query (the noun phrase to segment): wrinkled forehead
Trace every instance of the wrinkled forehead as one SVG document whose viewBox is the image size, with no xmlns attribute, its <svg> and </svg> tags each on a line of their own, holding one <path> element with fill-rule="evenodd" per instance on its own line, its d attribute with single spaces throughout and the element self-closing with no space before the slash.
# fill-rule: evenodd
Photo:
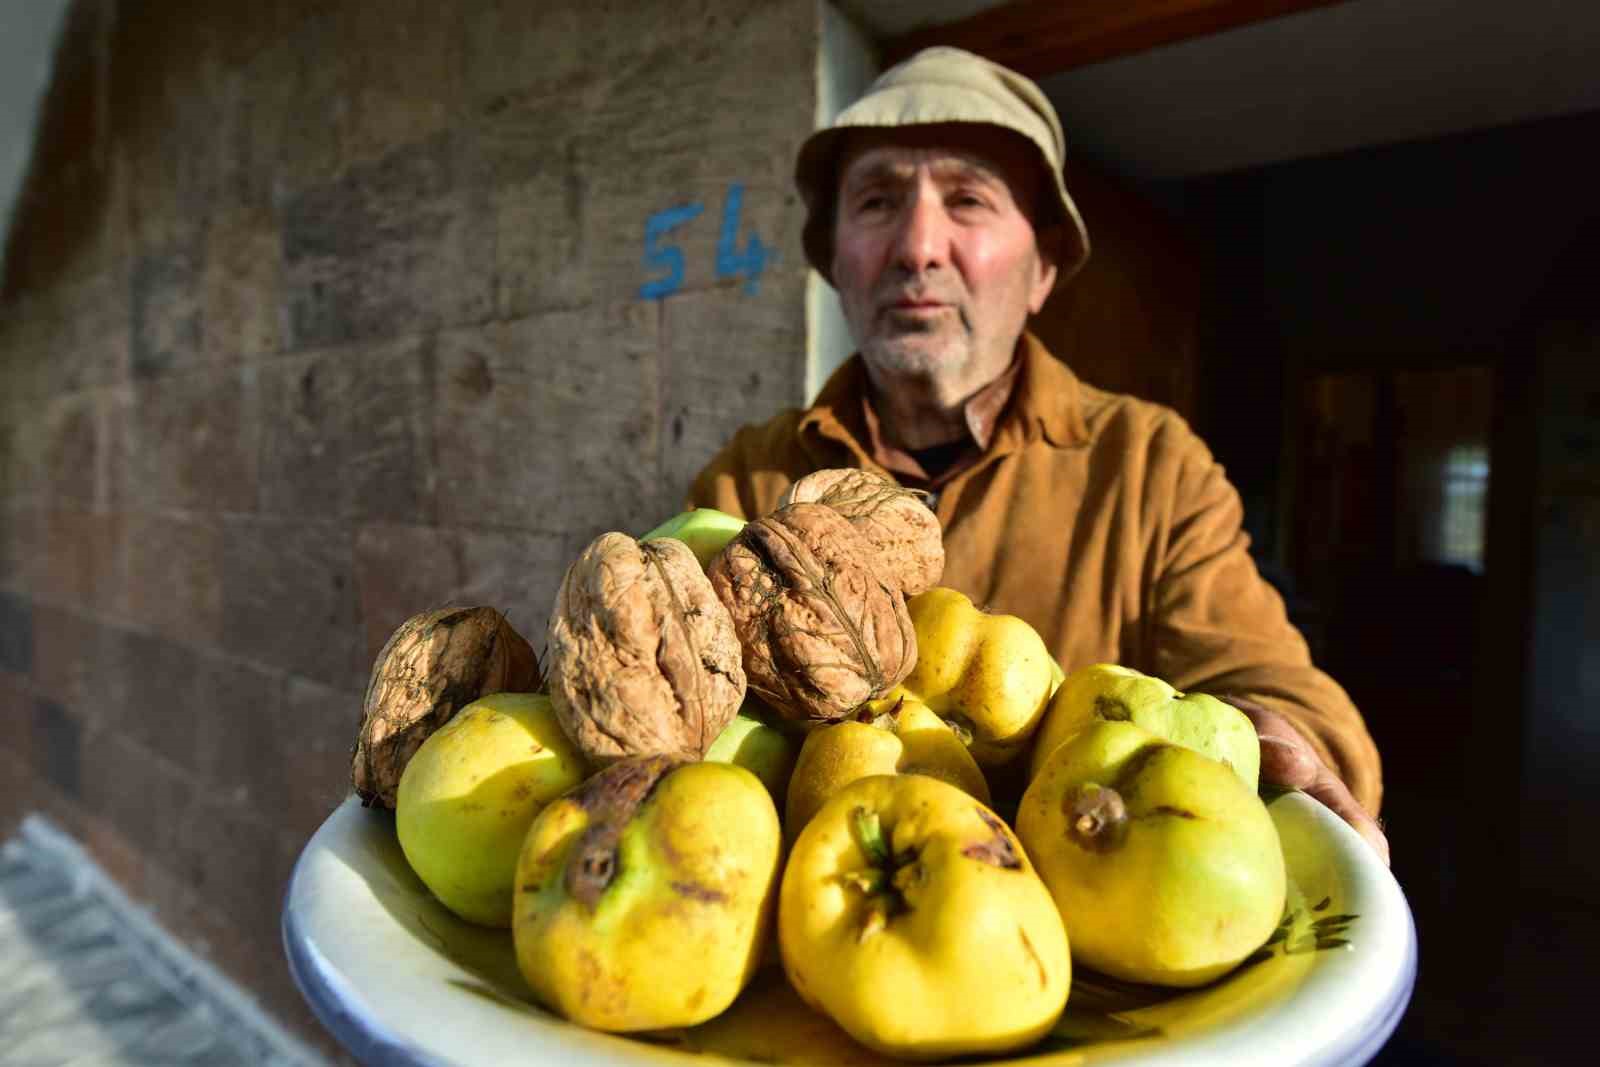
<svg viewBox="0 0 1600 1067">
<path fill-rule="evenodd" d="M 899 128 L 856 128 L 849 131 L 837 156 L 836 193 L 841 193 L 869 178 L 890 179 L 900 176 L 907 178 L 919 167 L 926 166 L 936 175 L 969 176 L 1004 183 L 1015 201 L 1033 221 L 1043 179 L 1036 149 L 1021 135 L 992 125 L 977 123 L 953 123 Z"/>
</svg>

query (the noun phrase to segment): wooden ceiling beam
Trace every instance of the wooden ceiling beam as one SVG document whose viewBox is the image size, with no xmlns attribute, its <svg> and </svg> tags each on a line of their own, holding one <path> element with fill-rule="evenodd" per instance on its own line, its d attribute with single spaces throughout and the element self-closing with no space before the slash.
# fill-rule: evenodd
<svg viewBox="0 0 1600 1067">
<path fill-rule="evenodd" d="M 1017 0 L 958 21 L 897 36 L 881 42 L 885 67 L 932 45 L 950 45 L 972 51 L 1036 79 L 1079 67 L 1256 22 L 1351 0 Z"/>
</svg>

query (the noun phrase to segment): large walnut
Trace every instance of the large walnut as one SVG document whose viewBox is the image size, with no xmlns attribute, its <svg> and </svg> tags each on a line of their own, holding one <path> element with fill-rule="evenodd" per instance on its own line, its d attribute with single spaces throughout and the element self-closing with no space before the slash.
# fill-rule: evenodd
<svg viewBox="0 0 1600 1067">
<path fill-rule="evenodd" d="M 378 804 L 393 810 L 400 777 L 409 760 L 426 738 L 450 719 L 458 709 L 486 694 L 497 692 L 531 692 L 541 686 L 537 658 L 531 646 L 493 607 L 448 607 L 408 618 L 391 636 L 377 657 L 365 696 L 362 723 L 352 759 L 352 782 L 364 805 Z"/>
<path fill-rule="evenodd" d="M 622 533 L 606 533 L 592 542 L 569 568 L 559 590 L 548 628 L 548 670 L 553 707 L 567 736 L 599 767 L 624 757 L 666 755 L 699 759 L 737 712 L 747 690 L 739 645 L 728 610 L 720 603 L 693 552 L 679 540 L 667 538 L 639 542 Z"/>
<path fill-rule="evenodd" d="M 916 665 L 916 635 L 896 579 L 873 564 L 874 549 L 850 522 L 830 507 L 814 503 L 795 503 L 750 523 L 713 561 L 707 573 L 720 599 L 729 607 L 742 647 L 750 688 L 789 719 L 812 724 L 843 719 L 868 700 L 883 696 Z"/>
<path fill-rule="evenodd" d="M 792 484 L 778 501 L 779 507 L 802 502 L 815 502 L 829 506 L 845 517 L 862 533 L 878 554 L 878 564 L 895 576 L 905 597 L 914 596 L 938 585 L 945 561 L 941 527 L 933 511 L 924 503 L 924 494 L 903 487 L 882 475 L 865 470 L 840 468 L 815 471 Z"/>
</svg>

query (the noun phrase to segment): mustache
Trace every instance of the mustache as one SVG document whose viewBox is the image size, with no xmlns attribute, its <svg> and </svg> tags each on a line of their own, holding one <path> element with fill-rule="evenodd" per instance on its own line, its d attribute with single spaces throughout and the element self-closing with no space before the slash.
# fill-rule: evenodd
<svg viewBox="0 0 1600 1067">
<path fill-rule="evenodd" d="M 962 301 L 962 294 L 949 291 L 949 286 L 930 284 L 908 284 L 903 281 L 896 281 L 879 286 L 874 294 L 874 303 L 881 308 L 887 308 L 902 302 L 927 303 L 936 303 L 948 305 L 959 305 Z"/>
</svg>

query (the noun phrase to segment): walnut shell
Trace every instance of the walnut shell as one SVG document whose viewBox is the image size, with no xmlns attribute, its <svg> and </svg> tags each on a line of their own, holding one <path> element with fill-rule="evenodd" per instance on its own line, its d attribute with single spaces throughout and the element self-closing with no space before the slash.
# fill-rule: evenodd
<svg viewBox="0 0 1600 1067">
<path fill-rule="evenodd" d="M 676 539 L 637 540 L 615 532 L 600 535 L 568 569 L 557 595 L 548 630 L 547 655 L 552 704 L 567 736 L 598 767 L 625 757 L 667 755 L 699 759 L 736 713 L 745 695 L 746 681 L 731 615 L 719 601 L 692 550 Z"/>
<path fill-rule="evenodd" d="M 911 597 L 937 586 L 946 560 L 938 518 L 923 500 L 924 494 L 901 486 L 876 472 L 847 468 L 818 470 L 793 483 L 779 500 L 778 507 L 801 502 L 814 502 L 829 506 L 849 520 L 869 541 L 878 555 L 878 566 L 886 568 L 895 576 L 905 597 Z"/>
<path fill-rule="evenodd" d="M 713 587 L 730 612 L 743 649 L 745 669 L 751 689 L 788 719 L 814 725 L 843 719 L 868 700 L 883 696 L 909 673 L 916 663 L 916 638 L 903 596 L 893 576 L 873 565 L 874 549 L 838 511 L 818 503 L 795 503 L 751 523 L 713 560 L 708 572 Z"/>
<path fill-rule="evenodd" d="M 541 686 L 537 656 L 529 643 L 491 606 L 444 608 L 412 616 L 393 633 L 377 657 L 364 700 L 363 719 L 352 758 L 352 784 L 364 804 L 395 808 L 397 786 L 406 764 L 427 737 L 446 723 L 460 708 L 486 694 L 497 692 L 531 692 Z"/>
</svg>

